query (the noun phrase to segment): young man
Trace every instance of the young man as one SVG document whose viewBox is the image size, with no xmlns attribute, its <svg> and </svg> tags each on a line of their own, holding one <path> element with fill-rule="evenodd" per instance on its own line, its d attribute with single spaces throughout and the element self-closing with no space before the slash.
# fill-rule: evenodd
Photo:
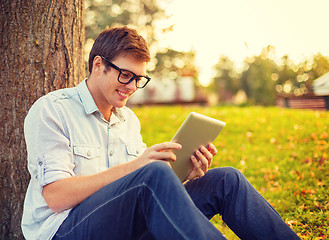
<svg viewBox="0 0 329 240">
<path fill-rule="evenodd" d="M 238 171 L 232 168 L 218 168 L 207 171 L 217 150 L 212 144 L 200 147 L 191 158 L 195 168 L 188 177 L 188 181 L 184 186 L 170 168 L 170 162 L 175 160 L 175 155 L 169 150 L 181 148 L 180 144 L 165 142 L 147 148 L 141 138 L 139 121 L 132 111 L 125 106 L 128 99 L 139 88 L 144 88 L 150 79 L 146 74 L 146 64 L 150 59 L 149 53 L 145 40 L 132 29 L 122 27 L 105 30 L 98 36 L 90 53 L 89 64 L 90 76 L 76 87 L 53 92 L 41 98 L 32 106 L 25 120 L 25 136 L 28 154 L 28 166 L 31 178 L 26 195 L 22 224 L 24 236 L 28 239 L 125 239 L 225 239 L 222 234 L 207 220 L 217 214 L 221 214 L 226 222 L 241 239 L 299 239 L 296 235 L 283 221 L 273 208 L 267 203 Z"/>
</svg>

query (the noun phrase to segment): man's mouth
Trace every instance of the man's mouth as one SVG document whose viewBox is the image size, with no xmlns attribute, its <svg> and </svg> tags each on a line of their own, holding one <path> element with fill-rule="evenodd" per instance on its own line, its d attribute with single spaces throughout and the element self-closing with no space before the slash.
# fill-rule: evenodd
<svg viewBox="0 0 329 240">
<path fill-rule="evenodd" d="M 122 98 L 126 98 L 130 95 L 127 93 L 125 93 L 119 90 L 117 90 L 117 92 Z"/>
</svg>

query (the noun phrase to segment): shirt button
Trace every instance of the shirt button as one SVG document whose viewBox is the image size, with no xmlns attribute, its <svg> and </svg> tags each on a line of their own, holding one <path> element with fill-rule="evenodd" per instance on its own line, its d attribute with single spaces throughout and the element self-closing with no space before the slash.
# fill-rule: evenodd
<svg viewBox="0 0 329 240">
<path fill-rule="evenodd" d="M 141 152 L 138 150 L 136 150 L 136 154 L 139 154 Z"/>
<path fill-rule="evenodd" d="M 87 156 L 90 156 L 91 154 L 89 150 L 87 153 Z"/>
<path fill-rule="evenodd" d="M 39 166 L 42 166 L 43 164 L 43 163 L 40 159 L 38 162 Z"/>
<path fill-rule="evenodd" d="M 110 151 L 109 155 L 112 156 L 113 156 L 113 151 Z"/>
</svg>

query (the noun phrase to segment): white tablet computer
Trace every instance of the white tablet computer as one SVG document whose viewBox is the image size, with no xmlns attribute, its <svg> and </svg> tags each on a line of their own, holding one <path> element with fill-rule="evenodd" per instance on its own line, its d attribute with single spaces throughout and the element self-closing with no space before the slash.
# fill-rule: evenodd
<svg viewBox="0 0 329 240">
<path fill-rule="evenodd" d="M 201 146 L 206 146 L 214 141 L 224 127 L 225 127 L 226 123 L 210 117 L 200 114 L 193 112 L 191 112 L 176 133 L 170 142 L 176 142 L 182 145 L 182 149 L 173 151 L 177 158 L 175 162 L 171 163 L 172 168 L 181 181 L 183 182 L 187 177 L 193 169 L 193 165 L 190 159 L 191 155 Z"/>
</svg>

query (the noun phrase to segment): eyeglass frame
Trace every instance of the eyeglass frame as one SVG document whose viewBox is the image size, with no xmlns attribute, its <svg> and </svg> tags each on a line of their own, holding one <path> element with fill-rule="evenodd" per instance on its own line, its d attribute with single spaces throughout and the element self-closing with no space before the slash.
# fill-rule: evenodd
<svg viewBox="0 0 329 240">
<path fill-rule="evenodd" d="M 126 69 L 123 69 L 117 66 L 113 63 L 104 57 L 103 56 L 99 56 L 103 59 L 113 68 L 117 70 L 119 73 L 119 74 L 117 79 L 119 83 L 127 85 L 128 84 L 135 80 L 136 80 L 135 85 L 137 88 L 141 89 L 145 87 L 149 82 L 151 79 L 148 75 L 142 76 L 144 75 L 138 75 L 131 71 Z M 120 77 L 122 73 L 122 71 L 126 71 L 132 74 L 133 76 L 128 82 L 124 82 L 120 81 Z M 146 83 L 142 86 L 138 86 L 137 83 L 137 79 L 139 78 L 145 78 L 147 79 Z"/>
</svg>

